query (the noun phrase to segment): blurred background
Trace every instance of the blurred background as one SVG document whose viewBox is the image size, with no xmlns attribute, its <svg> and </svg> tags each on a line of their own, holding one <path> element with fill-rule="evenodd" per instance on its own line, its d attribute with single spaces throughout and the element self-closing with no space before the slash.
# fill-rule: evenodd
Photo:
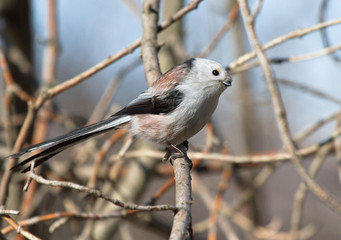
<svg viewBox="0 0 341 240">
<path fill-rule="evenodd" d="M 142 0 L 100 1 L 68 0 L 42 1 L 0 0 L 1 50 L 14 80 L 27 94 L 36 97 L 43 91 L 78 75 L 130 45 L 142 35 L 141 15 Z M 233 156 L 268 156 L 284 150 L 275 119 L 274 111 L 262 72 L 254 59 L 236 66 L 236 60 L 252 50 L 236 2 L 231 0 L 207 0 L 159 35 L 158 42 L 161 46 L 159 60 L 163 72 L 191 57 L 205 57 L 230 67 L 233 75 L 233 86 L 223 93 L 210 125 L 190 140 L 190 152 L 212 152 Z M 203 158 L 192 172 L 193 196 L 192 222 L 195 239 L 206 239 L 212 231 L 218 239 L 340 239 L 341 218 L 308 190 L 299 208 L 299 194 L 305 186 L 290 161 L 238 164 L 232 161 L 219 161 Z M 315 180 L 332 196 L 340 200 L 340 144 L 337 138 L 327 146 L 320 143 L 331 137 L 340 126 L 341 84 L 340 52 L 341 28 L 339 22 L 324 29 L 312 31 L 302 37 L 295 37 L 267 50 L 266 54 L 269 59 L 275 60 L 271 66 L 279 85 L 291 131 L 300 149 L 320 144 L 320 149 L 303 160 L 307 170 L 314 159 L 323 159 Z M 106 134 L 76 146 L 54 158 L 39 168 L 38 173 L 49 179 L 65 180 L 97 188 L 124 201 L 145 204 L 160 187 L 172 177 L 172 166 L 146 154 L 129 158 L 129 151 L 151 149 L 159 154 L 160 150 L 140 141 L 132 143 L 128 134 L 122 132 Z M 27 136 L 25 145 L 42 141 L 109 116 L 128 103 L 148 87 L 144 77 L 140 47 L 75 86 L 59 94 L 44 104 Z M 130 217 L 99 220 L 65 218 L 42 221 L 27 228 L 30 232 L 43 239 L 167 239 L 172 225 L 172 213 L 168 212 L 140 213 Z M 73 191 L 33 183 L 26 194 L 21 192 L 25 182 L 25 174 L 14 174 L 11 179 L 6 208 L 19 210 L 23 213 L 14 219 L 21 220 L 61 211 L 107 214 L 118 209 L 110 204 Z M 341 2 L 336 0 L 263 1 L 255 23 L 257 35 L 262 45 L 294 31 L 341 18 Z M 27 112 L 27 99 L 19 99 L 6 80 L 3 64 L 0 85 L 1 92 L 0 159 L 10 154 Z M 160 23 L 192 1 L 163 0 L 160 6 Z M 157 204 L 174 204 L 174 187 L 157 199 Z M 211 220 L 218 195 L 223 199 L 218 222 Z M 319 123 L 318 128 L 302 138 L 302 131 Z M 249 0 L 249 7 L 253 11 L 261 1 Z M 13 231 L 7 235 L 9 239 L 20 239 Z M 332 53 L 321 52 L 318 56 L 310 55 L 324 49 Z M 1 178 L 7 162 L 2 161 Z M 227 203 L 234 212 L 226 213 Z M 128 152 L 122 152 L 123 146 L 129 146 Z M 222 182 L 229 186 L 222 191 Z M 104 151 L 104 157 L 99 157 L 100 151 Z M 248 69 L 248 63 L 256 63 Z M 299 57 L 309 53 L 305 59 Z M 53 26 L 54 11 L 56 22 Z"/>
</svg>

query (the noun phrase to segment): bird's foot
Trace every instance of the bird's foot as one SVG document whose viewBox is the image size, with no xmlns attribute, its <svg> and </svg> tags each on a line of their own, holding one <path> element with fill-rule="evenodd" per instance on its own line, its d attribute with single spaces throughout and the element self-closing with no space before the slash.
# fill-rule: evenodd
<svg viewBox="0 0 341 240">
<path fill-rule="evenodd" d="M 170 159 L 171 153 L 170 151 L 167 147 L 166 152 L 163 158 L 162 159 L 163 163 L 164 162 L 168 161 L 169 157 Z"/>
<path fill-rule="evenodd" d="M 193 164 L 191 160 L 188 157 L 186 153 L 188 149 L 188 142 L 187 140 L 183 142 L 183 143 L 176 146 L 175 146 L 172 144 L 169 145 L 169 148 L 167 148 L 167 151 L 164 157 L 163 156 L 163 161 L 167 161 L 169 158 L 171 165 L 173 165 L 173 161 L 179 158 L 184 158 L 189 164 L 191 170 L 193 165 Z"/>
</svg>

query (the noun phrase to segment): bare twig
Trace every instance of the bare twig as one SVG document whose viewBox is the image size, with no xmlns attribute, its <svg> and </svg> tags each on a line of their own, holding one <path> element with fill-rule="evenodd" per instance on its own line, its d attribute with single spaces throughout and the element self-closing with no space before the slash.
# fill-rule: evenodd
<svg viewBox="0 0 341 240">
<path fill-rule="evenodd" d="M 22 127 L 16 140 L 15 144 L 13 148 L 13 152 L 17 152 L 21 149 L 24 144 L 26 137 L 27 136 L 33 122 L 35 115 L 35 111 L 31 104 L 29 102 L 29 109 L 26 117 Z M 11 180 L 12 172 L 13 171 L 9 170 L 17 164 L 17 159 L 13 158 L 8 161 L 5 171 L 2 177 L 2 180 L 0 186 L 0 206 L 2 206 L 5 204 L 8 193 L 8 189 L 10 180 Z"/>
<path fill-rule="evenodd" d="M 254 22 L 260 11 L 263 3 L 263 0 L 258 0 L 257 5 L 254 11 L 250 17 L 251 17 L 251 20 L 250 21 Z"/>
<path fill-rule="evenodd" d="M 97 177 L 99 169 L 101 165 L 102 161 L 105 157 L 109 150 L 115 142 L 119 139 L 124 136 L 125 132 L 123 129 L 121 129 L 113 133 L 112 136 L 108 139 L 105 142 L 102 146 L 101 148 L 96 155 L 96 157 L 94 161 L 93 169 L 88 182 L 88 186 L 94 188 L 96 185 Z"/>
<path fill-rule="evenodd" d="M 292 213 L 291 222 L 291 229 L 292 239 L 294 240 L 298 240 L 299 238 L 299 232 L 301 223 L 304 200 L 305 200 L 307 191 L 308 190 L 306 185 L 303 181 L 299 186 L 295 194 L 294 201 L 294 205 Z M 332 146 L 332 143 L 329 143 L 321 148 L 312 162 L 310 166 L 309 173 L 310 174 L 312 178 L 314 178 L 320 168 Z"/>
<path fill-rule="evenodd" d="M 19 211 L 15 210 L 0 209 L 0 215 L 18 215 L 21 213 Z"/>
<path fill-rule="evenodd" d="M 224 35 L 231 27 L 233 23 L 237 18 L 238 16 L 238 12 L 239 8 L 237 3 L 235 3 L 230 11 L 230 12 L 225 23 L 224 24 L 217 34 L 213 37 L 211 41 L 202 51 L 198 56 L 199 57 L 204 57 L 212 51 Z"/>
<path fill-rule="evenodd" d="M 301 29 L 298 29 L 287 34 L 274 39 L 267 43 L 260 48 L 264 51 L 282 43 L 286 42 L 288 40 L 295 38 L 300 38 L 307 34 L 330 26 L 340 24 L 341 22 L 341 18 L 337 19 L 336 19 L 328 21 L 318 24 L 305 28 Z M 234 69 L 245 63 L 253 58 L 257 55 L 255 51 L 252 51 L 252 52 L 245 54 L 232 62 L 229 66 L 231 72 L 234 72 Z"/>
<path fill-rule="evenodd" d="M 178 207 L 173 206 L 169 205 L 144 206 L 128 203 L 123 202 L 117 199 L 115 199 L 102 193 L 101 191 L 71 182 L 51 180 L 44 179 L 43 177 L 37 175 L 32 171 L 31 170 L 29 176 L 33 179 L 39 183 L 54 187 L 61 187 L 76 190 L 80 192 L 83 192 L 89 195 L 95 196 L 97 198 L 101 198 L 116 205 L 125 209 L 135 210 L 148 211 L 177 211 Z"/>
<path fill-rule="evenodd" d="M 288 62 L 292 63 L 295 62 L 311 60 L 317 58 L 324 56 L 328 54 L 333 53 L 341 49 L 341 44 L 336 44 L 338 45 L 331 46 L 309 53 L 299 55 L 295 56 L 285 57 L 280 57 L 269 59 L 268 62 L 272 64 L 282 64 Z M 241 65 L 237 67 L 232 70 L 233 73 L 237 73 L 260 65 L 259 61 L 251 61 L 253 62 L 248 62 Z"/>
<path fill-rule="evenodd" d="M 24 91 L 14 80 L 9 68 L 7 60 L 6 60 L 4 52 L 2 47 L 0 47 L 0 64 L 2 71 L 3 76 L 6 84 L 6 91 L 11 94 L 16 94 L 18 98 L 25 102 L 32 101 L 34 98 Z"/>
<path fill-rule="evenodd" d="M 59 48 L 58 43 L 58 36 L 57 19 L 56 0 L 49 0 L 47 6 L 47 21 L 48 25 L 47 32 L 47 36 L 48 40 L 46 44 L 46 48 L 44 50 L 44 57 L 42 73 L 42 89 L 47 89 L 52 86 L 53 82 L 55 81 L 57 64 L 57 60 Z M 38 113 L 34 123 L 34 131 L 32 139 L 32 143 L 35 144 L 42 142 L 46 140 L 46 136 L 49 126 L 50 121 L 52 117 L 53 111 L 52 101 L 47 101 L 43 108 Z M 25 218 L 31 207 L 35 193 L 37 189 L 37 183 L 33 182 L 29 190 L 23 197 L 21 209 L 22 217 Z M 27 188 L 30 183 L 30 181 L 28 181 Z"/>
<path fill-rule="evenodd" d="M 135 16 L 139 19 L 141 18 L 141 10 L 140 8 L 135 0 L 122 0 L 121 2 L 127 6 L 127 7 L 134 15 Z"/>
<path fill-rule="evenodd" d="M 231 169 L 227 168 L 222 171 L 221 178 L 219 186 L 219 191 L 212 204 L 211 213 L 209 220 L 209 225 L 208 238 L 209 240 L 213 240 L 217 239 L 217 235 L 216 226 L 218 221 L 219 215 L 219 211 L 220 211 L 223 198 L 223 196 L 228 186 L 228 182 L 231 177 Z"/>
<path fill-rule="evenodd" d="M 321 2 L 319 18 L 319 22 L 324 22 L 326 17 L 325 18 L 325 14 L 327 11 L 329 2 L 331 2 L 328 0 L 324 0 Z M 327 33 L 327 29 L 320 29 L 321 37 L 324 47 L 329 47 L 330 45 L 330 43 L 329 38 Z M 333 60 L 337 62 L 341 62 L 341 60 L 335 53 L 331 53 L 330 55 Z"/>
<path fill-rule="evenodd" d="M 142 211 L 132 210 L 128 210 L 130 211 L 125 210 L 121 210 L 119 211 L 115 211 L 111 213 L 105 214 L 98 213 L 82 212 L 57 212 L 44 215 L 40 216 L 36 216 L 28 219 L 22 220 L 18 224 L 23 227 L 25 226 L 29 226 L 37 224 L 42 222 L 60 219 L 61 218 L 87 219 L 104 220 L 112 218 L 124 217 L 130 215 L 137 213 Z M 14 230 L 16 230 L 9 226 L 4 228 L 1 231 L 2 234 L 6 234 Z"/>
<path fill-rule="evenodd" d="M 17 224 L 10 216 L 2 216 L 2 217 L 15 231 L 28 239 L 33 240 L 40 240 L 40 238 L 38 238 L 32 234 L 22 228 L 21 225 Z"/>
<path fill-rule="evenodd" d="M 296 142 L 301 142 L 305 139 L 311 135 L 323 126 L 331 121 L 335 120 L 336 119 L 340 119 L 341 117 L 341 111 L 336 111 L 320 119 L 313 124 L 309 125 L 305 128 L 299 133 L 297 134 L 295 138 Z"/>
<path fill-rule="evenodd" d="M 341 137 L 337 137 L 334 142 L 336 155 L 337 162 L 338 166 L 338 171 L 339 181 L 341 184 Z M 341 128 L 341 118 L 340 116 L 337 120 L 336 125 L 337 129 Z"/>
</svg>

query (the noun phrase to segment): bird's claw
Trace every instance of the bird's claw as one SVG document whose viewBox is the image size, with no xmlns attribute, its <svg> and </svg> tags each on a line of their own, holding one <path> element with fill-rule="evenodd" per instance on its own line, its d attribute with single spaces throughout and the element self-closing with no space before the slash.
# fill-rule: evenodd
<svg viewBox="0 0 341 240">
<path fill-rule="evenodd" d="M 191 170 L 193 165 L 193 164 L 191 160 L 188 158 L 186 153 L 182 151 L 180 147 L 172 145 L 170 145 L 170 148 L 167 148 L 166 153 L 162 160 L 163 161 L 171 160 L 170 161 L 171 165 L 173 165 L 173 161 L 177 159 L 178 158 L 184 158 L 189 164 Z M 181 144 L 185 147 L 184 151 L 187 151 L 188 149 L 188 141 L 185 141 Z"/>
</svg>

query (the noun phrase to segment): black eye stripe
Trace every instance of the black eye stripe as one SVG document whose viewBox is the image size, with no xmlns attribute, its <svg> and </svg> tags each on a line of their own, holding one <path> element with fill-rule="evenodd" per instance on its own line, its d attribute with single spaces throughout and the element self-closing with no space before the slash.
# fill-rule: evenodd
<svg viewBox="0 0 341 240">
<path fill-rule="evenodd" d="M 214 76 L 218 76 L 220 74 L 219 70 L 215 69 L 212 71 L 212 73 Z"/>
</svg>

